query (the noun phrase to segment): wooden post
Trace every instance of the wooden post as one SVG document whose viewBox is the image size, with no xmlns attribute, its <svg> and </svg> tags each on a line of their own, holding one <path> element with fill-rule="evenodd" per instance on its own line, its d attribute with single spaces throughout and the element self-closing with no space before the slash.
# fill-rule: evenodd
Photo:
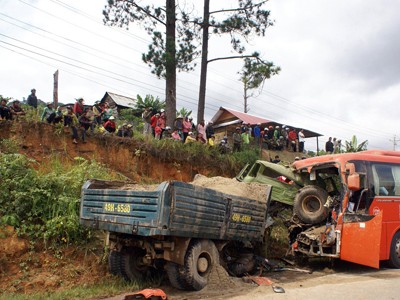
<svg viewBox="0 0 400 300">
<path fill-rule="evenodd" d="M 53 95 L 53 105 L 56 110 L 58 106 L 58 75 L 59 71 L 57 70 L 53 75 L 54 80 Z"/>
</svg>

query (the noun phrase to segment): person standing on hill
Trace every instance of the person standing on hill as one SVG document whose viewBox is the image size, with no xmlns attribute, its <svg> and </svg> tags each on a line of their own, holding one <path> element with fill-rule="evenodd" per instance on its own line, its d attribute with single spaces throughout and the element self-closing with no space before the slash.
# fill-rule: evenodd
<svg viewBox="0 0 400 300">
<path fill-rule="evenodd" d="M 299 146 L 299 152 L 303 153 L 304 152 L 304 148 L 305 138 L 304 131 L 305 130 L 301 129 L 298 134 Z"/>
<path fill-rule="evenodd" d="M 143 135 L 148 135 L 152 133 L 151 120 L 152 112 L 151 107 L 146 107 L 143 112 L 142 114 L 142 118 L 144 123 L 143 131 Z"/>
<path fill-rule="evenodd" d="M 28 97 L 27 100 L 27 104 L 32 107 L 36 109 L 38 104 L 38 100 L 36 95 L 36 91 L 35 89 L 31 89 L 31 93 Z"/>
<path fill-rule="evenodd" d="M 102 116 L 103 110 L 101 106 L 100 105 L 100 101 L 95 101 L 95 103 L 92 108 L 93 113 L 94 117 L 95 124 L 98 126 L 101 125 L 102 121 Z"/>
<path fill-rule="evenodd" d="M 255 145 L 259 146 L 260 144 L 261 130 L 260 126 L 262 125 L 259 123 L 257 123 L 254 128 L 253 130 L 254 138 Z"/>
<path fill-rule="evenodd" d="M 203 134 L 202 135 L 202 137 L 205 141 L 206 139 L 206 133 L 205 122 L 206 121 L 202 120 L 201 121 L 197 126 L 197 133 Z"/>
<path fill-rule="evenodd" d="M 242 141 L 241 128 L 239 127 L 237 127 L 235 133 L 233 135 L 233 152 L 240 151 L 241 149 Z"/>
<path fill-rule="evenodd" d="M 334 146 L 332 141 L 332 137 L 329 137 L 329 138 L 325 145 L 325 151 L 330 154 L 333 153 L 334 149 Z"/>
<path fill-rule="evenodd" d="M 75 103 L 73 107 L 73 111 L 78 118 L 83 114 L 84 110 L 84 99 L 82 98 L 77 98 Z"/>
</svg>

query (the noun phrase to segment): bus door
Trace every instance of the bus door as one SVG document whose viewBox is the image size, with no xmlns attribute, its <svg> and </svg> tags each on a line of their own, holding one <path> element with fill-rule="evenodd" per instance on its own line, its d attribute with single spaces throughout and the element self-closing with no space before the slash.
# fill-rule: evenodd
<svg viewBox="0 0 400 300">
<path fill-rule="evenodd" d="M 381 235 L 382 227 L 382 212 L 376 215 L 370 215 L 354 213 L 353 214 L 345 213 L 343 220 L 343 225 L 341 235 L 341 248 L 340 259 L 376 268 L 379 268 Z"/>
<path fill-rule="evenodd" d="M 341 246 L 340 259 L 376 268 L 379 268 L 381 236 L 382 230 L 382 212 L 380 211 L 370 214 L 369 209 L 371 192 L 371 187 L 366 177 L 367 173 L 365 162 L 353 162 L 355 167 L 350 173 L 347 180 L 349 190 L 346 194 L 344 203 L 346 204 L 346 208 L 343 208 L 344 213 L 343 218 L 343 224 L 341 234 Z"/>
</svg>

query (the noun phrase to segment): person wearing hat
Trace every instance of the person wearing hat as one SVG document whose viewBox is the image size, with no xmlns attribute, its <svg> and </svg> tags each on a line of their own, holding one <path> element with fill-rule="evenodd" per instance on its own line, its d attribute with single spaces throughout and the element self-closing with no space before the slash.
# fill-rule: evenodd
<svg viewBox="0 0 400 300">
<path fill-rule="evenodd" d="M 178 114 L 174 122 L 174 128 L 177 132 L 181 138 L 182 143 L 184 141 L 183 130 L 183 118 L 182 116 Z"/>
<path fill-rule="evenodd" d="M 119 127 L 117 132 L 117 136 L 122 137 L 128 137 L 128 123 L 125 123 L 123 124 Z"/>
<path fill-rule="evenodd" d="M 34 89 L 31 89 L 31 93 L 28 97 L 27 100 L 27 104 L 32 107 L 36 109 L 38 104 L 38 100 L 36 94 L 36 89 L 32 88 Z"/>
<path fill-rule="evenodd" d="M 172 130 L 170 126 L 166 126 L 164 131 L 162 135 L 162 139 L 172 139 Z"/>
<path fill-rule="evenodd" d="M 83 114 L 84 110 L 84 99 L 80 97 L 75 99 L 76 101 L 73 107 L 73 111 L 78 118 Z"/>
<path fill-rule="evenodd" d="M 56 113 L 53 107 L 53 103 L 52 102 L 48 102 L 42 114 L 41 119 L 42 123 L 46 118 L 47 123 L 54 123 L 54 118 L 55 120 Z"/>
<path fill-rule="evenodd" d="M 278 126 L 276 126 L 274 132 L 274 140 L 277 141 L 279 140 L 280 134 L 280 127 Z"/>
<path fill-rule="evenodd" d="M 240 127 L 236 127 L 235 131 L 233 135 L 233 152 L 241 151 L 242 140 L 241 129 Z"/>
<path fill-rule="evenodd" d="M 116 127 L 115 118 L 114 116 L 110 116 L 107 121 L 103 124 L 103 126 L 107 132 L 114 133 L 116 131 Z"/>
<path fill-rule="evenodd" d="M 191 143 L 196 142 L 196 139 L 194 134 L 191 130 L 189 133 L 188 131 L 188 135 L 185 140 L 185 144 L 187 144 Z"/>
<path fill-rule="evenodd" d="M 18 120 L 18 117 L 26 114 L 25 112 L 20 105 L 20 101 L 19 100 L 15 100 L 10 107 L 11 117 L 13 119 Z"/>
<path fill-rule="evenodd" d="M 97 126 L 101 125 L 103 109 L 100 105 L 100 101 L 98 99 L 94 104 L 92 108 L 94 119 L 94 124 L 99 125 Z"/>
</svg>

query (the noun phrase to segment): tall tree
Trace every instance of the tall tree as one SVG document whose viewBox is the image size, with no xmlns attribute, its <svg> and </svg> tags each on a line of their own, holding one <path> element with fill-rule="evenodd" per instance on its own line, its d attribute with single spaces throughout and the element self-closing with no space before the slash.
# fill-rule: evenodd
<svg viewBox="0 0 400 300">
<path fill-rule="evenodd" d="M 224 9 L 213 11 L 209 9 L 210 0 L 204 0 L 204 10 L 203 19 L 196 19 L 195 22 L 200 25 L 203 32 L 202 47 L 201 78 L 200 79 L 199 98 L 198 113 L 197 117 L 198 121 L 204 119 L 206 87 L 207 67 L 209 62 L 225 59 L 243 58 L 256 56 L 252 55 L 245 55 L 245 49 L 244 42 L 248 42 L 251 36 L 265 36 L 265 32 L 268 27 L 273 25 L 273 22 L 269 19 L 270 11 L 263 9 L 263 5 L 269 0 L 260 1 L 246 0 L 238 0 L 238 7 L 229 9 Z M 208 41 L 210 36 L 209 31 L 211 27 L 212 33 L 218 35 L 229 34 L 232 49 L 240 55 L 216 58 L 208 60 Z M 228 15 L 221 20 L 220 15 Z"/>
<path fill-rule="evenodd" d="M 165 78 L 166 82 L 165 94 L 166 100 L 166 108 L 167 124 L 171 126 L 175 120 L 176 104 L 176 69 L 187 71 L 192 70 L 195 66 L 191 63 L 198 54 L 195 47 L 192 42 L 192 39 L 195 34 L 191 27 L 183 24 L 176 25 L 176 5 L 175 0 L 166 0 L 165 6 L 144 5 L 145 1 L 123 0 L 109 0 L 103 12 L 105 24 L 129 28 L 130 22 L 135 22 L 140 23 L 152 38 L 152 42 L 149 46 L 148 52 L 142 55 L 142 60 L 151 67 L 151 71 L 160 78 Z M 181 16 L 178 20 L 182 23 L 188 15 L 181 10 Z M 160 28 L 164 28 L 164 33 L 161 32 Z M 176 43 L 179 46 L 177 51 Z"/>
<path fill-rule="evenodd" d="M 268 79 L 273 75 L 278 74 L 281 69 L 273 64 L 272 62 L 267 62 L 259 59 L 258 52 L 253 53 L 254 57 L 244 59 L 244 65 L 240 73 L 241 77 L 240 79 L 243 83 L 244 97 L 244 111 L 246 114 L 249 110 L 248 105 L 248 98 L 258 96 L 261 92 L 263 88 L 266 79 Z M 258 95 L 255 95 L 252 91 L 249 95 L 249 90 L 254 90 L 259 89 Z"/>
</svg>

